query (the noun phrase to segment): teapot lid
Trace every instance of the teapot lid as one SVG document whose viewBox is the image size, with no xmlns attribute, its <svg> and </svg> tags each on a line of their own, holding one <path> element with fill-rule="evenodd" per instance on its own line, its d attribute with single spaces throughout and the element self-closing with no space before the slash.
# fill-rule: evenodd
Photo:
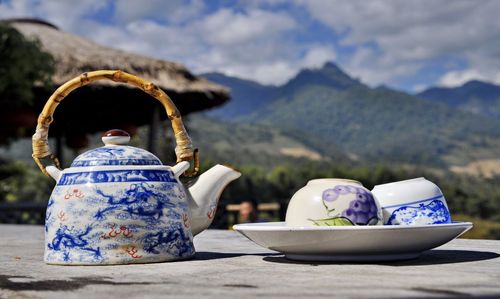
<svg viewBox="0 0 500 299">
<path fill-rule="evenodd" d="M 130 136 L 126 131 L 114 129 L 104 133 L 102 140 L 105 146 L 90 150 L 80 155 L 72 162 L 71 167 L 107 166 L 126 165 L 162 165 L 161 160 L 153 154 L 143 149 L 138 148 L 126 145 L 130 140 Z"/>
</svg>

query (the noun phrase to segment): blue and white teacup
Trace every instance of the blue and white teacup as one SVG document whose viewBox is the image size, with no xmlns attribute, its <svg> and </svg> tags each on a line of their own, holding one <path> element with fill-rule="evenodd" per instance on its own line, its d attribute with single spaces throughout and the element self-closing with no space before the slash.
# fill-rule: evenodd
<svg viewBox="0 0 500 299">
<path fill-rule="evenodd" d="M 413 179 L 390 183 L 375 186 L 372 193 L 381 205 L 384 222 L 384 225 L 429 225 L 436 224 L 451 223 L 451 216 L 444 196 L 438 186 L 422 177 Z"/>
</svg>

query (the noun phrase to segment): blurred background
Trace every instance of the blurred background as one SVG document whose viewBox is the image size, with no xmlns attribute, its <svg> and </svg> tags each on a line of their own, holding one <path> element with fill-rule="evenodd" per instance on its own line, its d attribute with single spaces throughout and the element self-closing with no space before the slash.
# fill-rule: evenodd
<svg viewBox="0 0 500 299">
<path fill-rule="evenodd" d="M 116 1 L 108 0 L 56 1 L 0 0 L 0 222 L 43 224 L 46 204 L 55 183 L 40 172 L 31 158 L 31 139 L 38 115 L 49 96 L 60 85 L 83 72 L 100 69 L 122 69 L 155 83 L 170 95 L 182 114 L 188 131 L 201 154 L 202 170 L 216 163 L 232 165 L 244 174 L 223 193 L 213 227 L 229 229 L 234 222 L 283 221 L 289 198 L 310 179 L 325 177 L 357 179 L 370 189 L 377 184 L 423 176 L 440 186 L 455 220 L 474 221 L 474 228 L 464 237 L 500 239 L 500 22 L 497 15 L 500 8 L 499 1 L 279 1 Z M 78 154 L 101 145 L 100 136 L 107 129 L 120 128 L 132 134 L 132 144 L 155 153 L 167 165 L 175 161 L 170 123 L 155 100 L 137 90 L 119 84 L 97 83 L 74 91 L 58 108 L 50 133 L 51 146 L 66 168 Z"/>
</svg>

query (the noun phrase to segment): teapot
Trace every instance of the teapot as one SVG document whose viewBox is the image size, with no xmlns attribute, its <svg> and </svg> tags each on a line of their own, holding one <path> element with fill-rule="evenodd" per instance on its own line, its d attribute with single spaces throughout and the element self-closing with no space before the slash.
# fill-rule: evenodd
<svg viewBox="0 0 500 299">
<path fill-rule="evenodd" d="M 191 187 L 184 186 L 179 179 L 180 175 L 195 176 L 199 169 L 198 151 L 193 148 L 178 111 L 168 96 L 161 89 L 138 77 L 121 71 L 104 70 L 85 73 L 65 83 L 50 97 L 38 119 L 36 131 L 33 137 L 33 158 L 42 171 L 57 182 L 48 202 L 45 223 L 45 250 L 44 259 L 47 264 L 80 265 L 145 263 L 186 259 L 195 255 L 193 237 L 208 227 L 214 218 L 218 200 L 224 188 L 232 181 L 240 177 L 240 173 L 227 166 L 217 165 L 200 175 Z M 99 79 L 105 79 L 132 84 L 156 98 L 164 105 L 175 133 L 177 164 L 173 166 L 166 166 L 153 154 L 145 150 L 127 145 L 131 137 L 123 130 L 110 130 L 103 135 L 104 146 L 90 150 L 78 156 L 67 169 L 61 170 L 59 160 L 51 153 L 48 142 L 48 130 L 56 107 L 72 90 Z M 54 165 L 47 166 L 41 161 L 46 158 L 52 159 Z"/>
</svg>

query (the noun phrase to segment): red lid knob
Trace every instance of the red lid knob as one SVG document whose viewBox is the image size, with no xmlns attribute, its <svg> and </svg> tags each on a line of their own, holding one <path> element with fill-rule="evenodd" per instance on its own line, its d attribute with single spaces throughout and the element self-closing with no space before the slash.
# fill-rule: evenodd
<svg viewBox="0 0 500 299">
<path fill-rule="evenodd" d="M 126 131 L 118 129 L 111 129 L 113 130 L 106 131 L 103 135 L 102 140 L 103 142 L 106 146 L 111 145 L 127 145 L 130 140 L 130 136 Z"/>
<path fill-rule="evenodd" d="M 126 131 L 118 129 L 107 130 L 103 135 L 103 137 L 120 136 L 126 136 L 130 137 L 130 135 Z"/>
</svg>

